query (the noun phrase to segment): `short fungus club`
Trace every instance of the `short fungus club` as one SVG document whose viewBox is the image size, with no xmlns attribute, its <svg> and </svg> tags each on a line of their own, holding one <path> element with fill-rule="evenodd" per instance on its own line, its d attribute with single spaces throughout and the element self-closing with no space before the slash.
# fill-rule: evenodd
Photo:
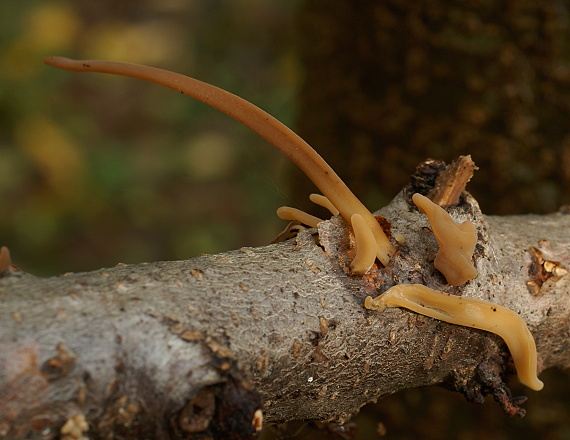
<svg viewBox="0 0 570 440">
<path fill-rule="evenodd" d="M 3 246 L 0 249 L 0 273 L 5 271 L 9 269 L 12 265 L 11 260 L 10 253 L 7 247 Z"/>
<path fill-rule="evenodd" d="M 361 216 L 374 239 L 376 251 L 373 259 L 359 256 L 360 250 L 356 249 L 358 266 L 353 265 L 353 273 L 365 273 L 370 269 L 376 257 L 384 265 L 388 264 L 395 250 L 377 220 L 349 189 L 335 172 L 313 148 L 286 126 L 256 106 L 241 98 L 217 87 L 183 75 L 157 68 L 120 62 L 96 60 L 74 60 L 62 57 L 53 56 L 44 58 L 46 64 L 66 70 L 81 72 L 94 72 L 114 74 L 141 79 L 165 86 L 208 104 L 235 119 L 254 131 L 285 154 L 308 176 L 350 225 L 353 213 Z"/>
<path fill-rule="evenodd" d="M 477 241 L 477 233 L 475 225 L 471 222 L 467 221 L 460 224 L 455 223 L 449 214 L 441 207 L 417 192 L 411 197 L 414 203 L 428 218 L 434 235 L 439 245 L 439 249 L 433 265 L 443 274 L 450 285 L 456 286 L 461 285 L 477 276 L 477 271 L 471 262 Z"/>
<path fill-rule="evenodd" d="M 316 217 L 295 208 L 289 207 L 284 206 L 277 209 L 277 214 L 279 218 L 286 220 L 297 221 L 305 225 L 309 226 L 313 228 L 317 228 L 318 224 L 324 220 Z"/>
</svg>

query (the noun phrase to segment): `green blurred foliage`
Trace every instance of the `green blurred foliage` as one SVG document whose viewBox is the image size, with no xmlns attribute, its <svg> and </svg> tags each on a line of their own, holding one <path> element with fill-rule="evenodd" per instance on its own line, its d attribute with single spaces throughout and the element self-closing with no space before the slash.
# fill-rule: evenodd
<svg viewBox="0 0 570 440">
<path fill-rule="evenodd" d="M 160 1 L 92 2 L 86 1 L 25 1 L 0 3 L 0 194 L 4 203 L 0 226 L 0 243 L 11 248 L 14 263 L 37 276 L 87 270 L 123 263 L 187 258 L 202 253 L 219 252 L 246 245 L 255 246 L 269 243 L 285 225 L 274 214 L 276 207 L 289 202 L 280 188 L 288 186 L 286 172 L 290 164 L 261 139 L 226 116 L 166 89 L 127 78 L 65 72 L 43 65 L 41 58 L 48 55 L 109 59 L 153 65 L 193 76 L 231 91 L 259 105 L 289 125 L 292 121 L 301 70 L 292 47 L 292 19 L 297 3 L 272 0 Z"/>
</svg>

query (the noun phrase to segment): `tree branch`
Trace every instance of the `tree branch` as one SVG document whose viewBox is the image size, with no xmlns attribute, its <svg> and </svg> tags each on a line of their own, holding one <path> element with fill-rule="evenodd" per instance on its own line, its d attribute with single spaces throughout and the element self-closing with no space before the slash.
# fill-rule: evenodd
<svg viewBox="0 0 570 440">
<path fill-rule="evenodd" d="M 376 268 L 363 277 L 346 275 L 353 253 L 350 233 L 339 216 L 319 225 L 319 238 L 308 229 L 294 239 L 260 248 L 245 248 L 217 255 L 206 255 L 184 261 L 122 265 L 112 268 L 42 279 L 18 271 L 6 270 L 0 281 L 0 433 L 11 438 L 79 438 L 83 435 L 168 438 L 237 437 L 253 434 L 262 404 L 265 421 L 278 422 L 297 419 L 345 421 L 365 404 L 405 388 L 442 383 L 464 393 L 471 401 L 479 401 L 490 392 L 510 414 L 520 413 L 520 399 L 512 398 L 502 378 L 513 371 L 504 342 L 494 334 L 444 323 L 398 308 L 376 313 L 362 308 L 364 298 L 401 283 L 421 283 L 442 291 L 495 302 L 521 314 L 536 339 L 540 369 L 570 366 L 570 278 L 564 272 L 570 265 L 570 216 L 562 214 L 501 217 L 483 217 L 475 200 L 465 192 L 460 205 L 448 209 L 455 221 L 472 220 L 480 235 L 474 257 L 479 276 L 463 286 L 451 287 L 432 266 L 437 247 L 426 218 L 411 204 L 409 187 L 379 213 L 392 223 L 392 234 L 402 234 L 405 240 L 388 266 Z"/>
</svg>

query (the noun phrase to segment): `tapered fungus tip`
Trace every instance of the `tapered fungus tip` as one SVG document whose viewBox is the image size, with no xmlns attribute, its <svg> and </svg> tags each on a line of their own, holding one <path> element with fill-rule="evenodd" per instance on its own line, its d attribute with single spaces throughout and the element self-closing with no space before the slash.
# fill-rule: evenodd
<svg viewBox="0 0 570 440">
<path fill-rule="evenodd" d="M 324 196 L 319 194 L 312 194 L 308 197 L 312 202 L 323 207 L 324 207 L 330 211 L 332 215 L 336 216 L 340 214 L 337 208 Z"/>
<path fill-rule="evenodd" d="M 64 57 L 58 56 L 48 56 L 43 58 L 43 62 L 48 65 L 52 66 L 57 67 L 63 63 L 67 61 L 72 61 L 69 59 Z"/>
<path fill-rule="evenodd" d="M 349 223 L 352 215 L 356 213 L 362 216 L 372 233 L 377 248 L 376 255 L 383 265 L 387 265 L 395 250 L 381 227 L 370 212 L 356 197 L 334 171 L 315 150 L 289 128 L 256 106 L 239 97 L 219 88 L 189 77 L 162 69 L 134 64 L 100 60 L 75 60 L 57 56 L 44 57 L 45 64 L 66 70 L 81 72 L 96 72 L 114 74 L 146 80 L 165 86 L 199 100 L 223 112 L 253 130 L 289 157 L 313 182 L 325 195 L 317 198 L 319 204 L 324 204 L 333 214 L 340 213 Z M 298 212 L 286 207 L 277 214 L 281 217 L 290 220 L 297 220 L 314 227 L 322 220 L 305 214 L 302 221 Z"/>
<path fill-rule="evenodd" d="M 90 68 L 89 62 L 80 60 L 76 60 L 60 56 L 48 56 L 43 58 L 43 62 L 48 65 L 65 70 L 72 71 L 79 71 L 86 70 Z"/>
</svg>

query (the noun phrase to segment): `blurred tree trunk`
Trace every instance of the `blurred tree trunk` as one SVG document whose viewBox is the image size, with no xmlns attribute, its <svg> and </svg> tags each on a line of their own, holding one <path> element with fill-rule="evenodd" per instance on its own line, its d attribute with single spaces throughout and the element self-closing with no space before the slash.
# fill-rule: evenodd
<svg viewBox="0 0 570 440">
<path fill-rule="evenodd" d="M 314 147 L 325 154 L 331 165 L 360 196 L 376 205 L 388 202 L 403 185 L 417 163 L 428 157 L 449 160 L 460 155 L 471 154 L 480 169 L 470 187 L 485 213 L 493 214 L 540 213 L 554 211 L 562 204 L 570 204 L 570 195 L 564 190 L 570 182 L 570 35 L 569 4 L 563 1 L 447 2 L 442 0 L 376 1 L 307 0 L 299 16 L 299 45 L 307 80 L 302 92 L 298 131 Z M 305 196 L 308 190 L 295 178 L 298 194 Z"/>
</svg>

